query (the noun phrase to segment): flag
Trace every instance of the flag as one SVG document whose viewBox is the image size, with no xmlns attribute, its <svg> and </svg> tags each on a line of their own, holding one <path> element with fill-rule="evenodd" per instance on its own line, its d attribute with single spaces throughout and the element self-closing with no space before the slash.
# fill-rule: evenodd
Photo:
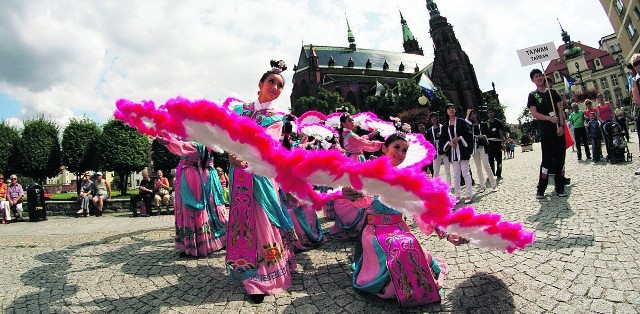
<svg viewBox="0 0 640 314">
<path fill-rule="evenodd" d="M 425 72 L 423 73 L 418 83 L 418 84 L 423 90 L 429 98 L 429 99 L 433 99 L 434 93 L 433 95 L 434 90 L 434 86 L 433 82 L 429 79 Z"/>
<path fill-rule="evenodd" d="M 572 76 L 567 76 L 563 75 L 564 79 L 566 93 L 569 94 L 571 93 L 571 86 L 573 86 L 576 81 L 577 80 L 571 77 Z"/>
<path fill-rule="evenodd" d="M 567 149 L 573 146 L 575 143 L 572 136 L 569 128 L 567 124 L 568 123 L 564 123 L 565 141 L 565 149 Z"/>
<path fill-rule="evenodd" d="M 378 96 L 382 94 L 383 91 L 384 93 L 384 86 L 376 80 L 375 91 L 375 95 Z"/>
</svg>

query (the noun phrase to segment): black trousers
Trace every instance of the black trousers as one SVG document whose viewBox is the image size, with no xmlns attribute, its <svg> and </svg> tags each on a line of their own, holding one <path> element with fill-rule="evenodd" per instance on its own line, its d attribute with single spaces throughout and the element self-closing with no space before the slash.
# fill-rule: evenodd
<svg viewBox="0 0 640 314">
<path fill-rule="evenodd" d="M 565 181 L 564 166 L 566 154 L 566 145 L 564 136 L 558 136 L 555 134 L 542 134 L 541 139 L 542 161 L 540 167 L 539 181 L 537 188 L 537 192 L 543 195 L 548 185 L 549 174 L 554 174 L 555 188 L 556 192 L 564 192 Z"/>
<path fill-rule="evenodd" d="M 488 141 L 489 143 L 487 147 L 487 151 L 489 163 L 493 173 L 495 177 L 501 178 L 502 168 L 502 141 Z"/>
<path fill-rule="evenodd" d="M 586 128 L 584 127 L 580 127 L 578 128 L 574 128 L 574 132 L 575 142 L 577 150 L 577 153 L 578 159 L 582 159 L 582 152 L 581 146 L 584 146 L 586 156 L 587 160 L 591 158 L 591 154 L 589 148 L 589 140 L 586 133 Z"/>
<path fill-rule="evenodd" d="M 145 205 L 147 210 L 147 214 L 151 213 L 153 198 L 153 194 L 151 193 L 145 193 L 143 194 L 141 193 L 137 195 L 133 195 L 131 198 L 131 211 L 133 212 L 134 216 L 137 215 L 137 205 L 138 201 L 142 200 Z"/>
<path fill-rule="evenodd" d="M 624 132 L 627 143 L 629 140 L 629 132 L 628 128 L 627 119 L 625 118 L 621 119 L 618 119 L 616 120 L 619 125 L 620 125 L 622 133 L 623 132 Z"/>
</svg>

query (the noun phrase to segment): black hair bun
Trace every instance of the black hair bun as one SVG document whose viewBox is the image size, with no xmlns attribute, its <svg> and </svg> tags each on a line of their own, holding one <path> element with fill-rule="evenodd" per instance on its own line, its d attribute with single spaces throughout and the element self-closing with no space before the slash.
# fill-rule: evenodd
<svg viewBox="0 0 640 314">
<path fill-rule="evenodd" d="M 286 70 L 287 68 L 286 63 L 282 60 L 277 60 L 279 61 L 273 60 L 272 61 L 271 59 L 270 64 L 273 69 L 279 69 L 280 71 L 281 72 Z"/>
</svg>

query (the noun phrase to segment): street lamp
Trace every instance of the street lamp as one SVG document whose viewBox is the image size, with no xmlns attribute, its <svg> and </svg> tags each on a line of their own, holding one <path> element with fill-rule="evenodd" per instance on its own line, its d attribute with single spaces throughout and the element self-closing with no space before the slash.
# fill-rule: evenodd
<svg viewBox="0 0 640 314">
<path fill-rule="evenodd" d="M 585 71 L 580 71 L 580 67 L 578 62 L 575 62 L 574 64 L 576 68 L 578 77 L 581 83 L 582 92 L 584 93 L 585 91 L 586 90 L 584 81 L 583 81 L 581 73 Z"/>
</svg>

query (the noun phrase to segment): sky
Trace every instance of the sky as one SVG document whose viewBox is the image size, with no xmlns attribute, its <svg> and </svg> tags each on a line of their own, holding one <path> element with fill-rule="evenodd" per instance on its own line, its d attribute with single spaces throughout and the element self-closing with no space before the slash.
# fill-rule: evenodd
<svg viewBox="0 0 640 314">
<path fill-rule="evenodd" d="M 348 19 L 358 47 L 402 52 L 402 36 L 399 9 L 428 57 L 433 58 L 433 44 L 429 35 L 429 15 L 425 1 L 382 0 L 354 1 L 330 0 L 326 1 L 254 0 L 233 1 L 223 0 L 158 0 L 150 1 L 4 0 L 0 11 L 0 120 L 22 129 L 23 121 L 42 115 L 57 122 L 63 129 L 71 119 L 85 116 L 103 125 L 113 115 L 116 99 L 125 98 L 133 101 L 154 100 L 158 105 L 175 96 L 218 101 L 233 97 L 249 101 L 257 97 L 259 77 L 268 70 L 270 59 L 284 59 L 290 68 L 283 73 L 287 84 L 276 105 L 285 112 L 290 106 L 291 78 L 303 44 L 348 47 L 345 14 Z M 556 48 L 562 44 L 558 19 L 574 41 L 594 47 L 603 36 L 614 32 L 599 1 L 587 0 L 564 1 L 458 0 L 436 0 L 441 15 L 447 18 L 475 69 L 481 91 L 491 90 L 492 81 L 506 110 L 507 122 L 514 123 L 526 105 L 527 95 L 534 87 L 528 76 L 530 70 L 541 65 L 521 67 L 516 50 L 554 41 Z"/>
</svg>

